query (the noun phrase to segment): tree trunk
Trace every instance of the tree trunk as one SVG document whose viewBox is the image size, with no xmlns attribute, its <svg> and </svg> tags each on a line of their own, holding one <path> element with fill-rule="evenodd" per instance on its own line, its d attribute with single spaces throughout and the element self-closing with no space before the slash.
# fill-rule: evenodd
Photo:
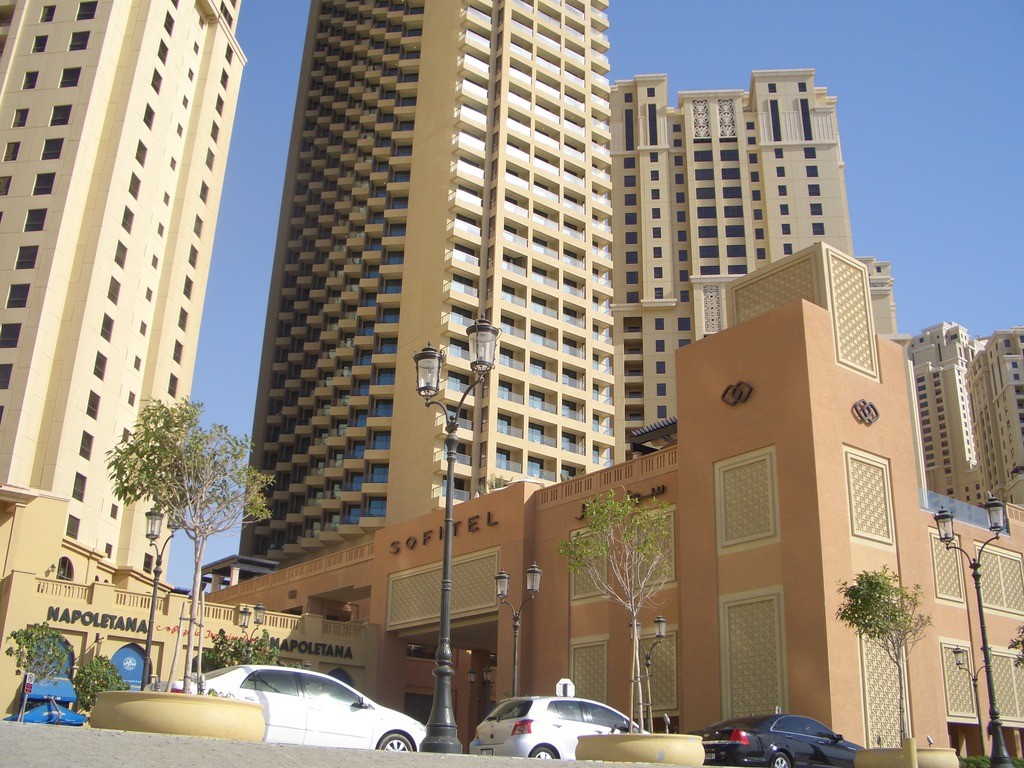
<svg viewBox="0 0 1024 768">
<path fill-rule="evenodd" d="M 630 690 L 630 705 L 629 712 L 634 714 L 634 701 L 639 702 L 639 716 L 637 721 L 641 731 L 644 730 L 644 714 L 643 710 L 642 681 L 640 670 L 639 649 L 639 627 L 635 614 L 632 623 L 632 670 Z M 629 731 L 633 732 L 632 722 Z"/>
<path fill-rule="evenodd" d="M 897 650 L 896 657 L 897 680 L 899 696 L 898 702 L 899 704 L 899 718 L 901 741 L 909 736 L 906 720 L 905 696 L 903 674 L 903 667 L 901 654 Z"/>
<path fill-rule="evenodd" d="M 202 590 L 202 578 L 201 565 L 205 552 L 206 540 L 197 538 L 194 543 L 194 569 L 192 590 L 190 602 L 190 610 L 188 634 L 185 657 L 185 665 L 183 681 L 183 692 L 187 694 L 191 693 L 192 671 L 195 643 L 195 634 L 197 630 L 201 631 L 201 619 L 199 613 L 199 609 Z"/>
</svg>

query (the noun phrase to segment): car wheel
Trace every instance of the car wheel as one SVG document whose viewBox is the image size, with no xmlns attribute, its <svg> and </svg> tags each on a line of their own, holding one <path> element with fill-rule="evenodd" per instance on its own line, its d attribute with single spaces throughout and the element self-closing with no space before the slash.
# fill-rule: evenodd
<svg viewBox="0 0 1024 768">
<path fill-rule="evenodd" d="M 378 743 L 377 749 L 385 751 L 406 752 L 414 752 L 415 748 L 412 742 L 408 737 L 401 733 L 391 732 L 382 737 Z"/>
<path fill-rule="evenodd" d="M 555 750 L 548 746 L 536 746 L 529 754 L 529 758 L 548 759 L 557 759 L 560 757 Z"/>
<path fill-rule="evenodd" d="M 771 757 L 770 764 L 770 768 L 792 768 L 792 762 L 788 755 L 782 752 L 778 752 Z"/>
</svg>

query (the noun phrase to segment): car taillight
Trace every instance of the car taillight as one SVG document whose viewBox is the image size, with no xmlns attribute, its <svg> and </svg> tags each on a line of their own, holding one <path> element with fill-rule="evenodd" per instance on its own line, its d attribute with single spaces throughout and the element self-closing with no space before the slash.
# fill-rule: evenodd
<svg viewBox="0 0 1024 768">
<path fill-rule="evenodd" d="M 749 745 L 749 740 L 748 733 L 739 729 L 733 729 L 729 735 L 728 740 L 731 743 L 735 743 L 743 745 Z"/>
<path fill-rule="evenodd" d="M 511 736 L 525 735 L 531 733 L 532 720 L 524 719 L 516 722 L 513 727 L 511 732 Z"/>
</svg>

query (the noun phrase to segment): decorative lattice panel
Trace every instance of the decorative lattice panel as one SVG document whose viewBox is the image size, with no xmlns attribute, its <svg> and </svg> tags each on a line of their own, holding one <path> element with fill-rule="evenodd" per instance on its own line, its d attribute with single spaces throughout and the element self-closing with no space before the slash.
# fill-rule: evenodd
<svg viewBox="0 0 1024 768">
<path fill-rule="evenodd" d="M 879 644 L 861 637 L 862 666 L 867 718 L 868 747 L 898 747 L 901 742 L 899 710 L 899 688 L 896 666 Z"/>
<path fill-rule="evenodd" d="M 956 645 L 942 644 L 940 648 L 945 686 L 946 709 L 948 717 L 976 717 L 976 713 L 971 676 L 968 670 L 956 666 L 953 651 Z M 973 670 L 974 666 L 968 649 L 968 667 Z"/>
<path fill-rule="evenodd" d="M 777 706 L 786 707 L 783 698 L 779 608 L 777 595 L 764 598 L 724 605 L 725 682 L 728 717 L 761 712 L 773 712 Z"/>
<path fill-rule="evenodd" d="M 717 333 L 723 329 L 721 286 L 717 284 L 704 284 L 702 288 L 703 300 L 704 334 Z"/>
<path fill-rule="evenodd" d="M 678 708 L 676 651 L 677 633 L 667 633 L 665 638 L 655 647 L 651 656 L 651 674 L 650 687 L 652 707 L 652 711 L 674 711 Z M 647 638 L 644 643 L 645 647 L 649 647 L 653 639 Z"/>
<path fill-rule="evenodd" d="M 570 579 L 570 593 L 572 599 L 579 599 L 593 597 L 600 594 L 597 583 L 586 569 L 571 574 Z M 587 535 L 585 528 L 583 530 L 573 533 L 574 536 L 583 535 Z"/>
<path fill-rule="evenodd" d="M 868 284 L 865 272 L 859 265 L 852 264 L 836 254 L 831 254 L 830 259 L 833 293 L 833 321 L 836 337 L 838 361 L 872 375 L 877 375 Z"/>
<path fill-rule="evenodd" d="M 931 533 L 931 544 L 936 593 L 938 597 L 962 602 L 964 598 L 960 554 L 954 550 L 948 550 L 935 533 Z"/>
<path fill-rule="evenodd" d="M 716 464 L 717 486 L 720 497 L 720 546 L 724 547 L 774 536 L 776 532 L 776 518 L 773 467 L 770 453 L 766 453 L 739 463 L 732 460 L 728 463 Z"/>
<path fill-rule="evenodd" d="M 1011 555 L 987 549 L 982 555 L 981 562 L 982 586 L 985 606 L 1016 613 L 1024 613 L 1024 575 L 1022 571 L 1021 560 Z"/>
<path fill-rule="evenodd" d="M 692 102 L 694 129 L 694 138 L 710 138 L 709 104 L 707 100 L 696 100 Z"/>
<path fill-rule="evenodd" d="M 602 701 L 606 700 L 607 686 L 607 642 L 598 642 L 571 646 L 571 677 L 576 687 L 576 696 Z"/>
<path fill-rule="evenodd" d="M 1003 720 L 1007 721 L 1012 720 L 1020 721 L 1024 716 L 1021 706 L 1013 660 L 1013 656 L 999 653 L 991 652 L 992 669 L 996 698 Z"/>
<path fill-rule="evenodd" d="M 813 264 L 810 259 L 804 259 L 787 267 L 781 268 L 762 278 L 736 288 L 731 296 L 735 306 L 735 315 L 737 324 L 760 316 L 799 299 L 814 301 L 814 277 Z"/>
<path fill-rule="evenodd" d="M 392 575 L 388 596 L 388 628 L 433 622 L 439 620 L 441 565 L 409 574 Z M 452 615 L 493 608 L 496 604 L 493 581 L 495 573 L 499 570 L 497 552 L 491 552 L 455 561 L 452 566 Z"/>
<path fill-rule="evenodd" d="M 893 543 L 888 467 L 882 462 L 847 452 L 847 475 L 852 521 L 852 530 L 855 535 L 882 541 L 889 544 Z"/>
<path fill-rule="evenodd" d="M 721 137 L 735 137 L 736 133 L 734 107 L 734 103 L 732 99 L 718 99 L 719 125 L 719 133 Z"/>
</svg>

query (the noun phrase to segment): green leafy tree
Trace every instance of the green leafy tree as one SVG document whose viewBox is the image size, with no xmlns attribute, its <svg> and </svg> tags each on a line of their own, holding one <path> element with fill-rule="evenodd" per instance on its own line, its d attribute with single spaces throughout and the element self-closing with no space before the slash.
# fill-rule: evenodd
<svg viewBox="0 0 1024 768">
<path fill-rule="evenodd" d="M 906 692 L 904 686 L 904 665 L 916 643 L 921 640 L 932 622 L 930 616 L 919 612 L 923 600 L 921 588 L 916 584 L 911 588 L 903 587 L 897 574 L 884 565 L 881 570 L 859 572 L 852 582 L 842 581 L 837 589 L 843 600 L 836 612 L 836 617 L 862 637 L 876 643 L 895 666 L 898 687 L 901 737 L 905 738 L 909 735 L 905 716 L 906 708 Z"/>
<path fill-rule="evenodd" d="M 18 669 L 23 674 L 33 674 L 37 685 L 57 678 L 68 662 L 68 654 L 67 647 L 60 632 L 44 622 L 30 625 L 10 633 L 8 640 L 12 645 L 5 650 L 5 654 L 13 658 Z M 24 711 L 26 698 L 22 691 L 19 718 Z"/>
<path fill-rule="evenodd" d="M 242 521 L 266 518 L 269 514 L 264 492 L 273 479 L 248 465 L 251 443 L 248 436 L 234 437 L 225 426 L 214 425 L 207 429 L 201 426 L 202 405 L 185 400 L 171 405 L 153 400 L 142 409 L 131 433 L 108 454 L 108 470 L 115 495 L 125 504 L 148 502 L 166 514 L 169 528 L 182 531 L 193 543 L 194 567 L 189 619 L 191 628 L 198 626 L 202 583 L 202 565 L 210 537 L 228 532 Z M 184 663 L 185 693 L 190 692 L 195 632 L 189 632 Z"/>
<path fill-rule="evenodd" d="M 121 676 L 108 657 L 100 655 L 95 657 L 85 664 L 79 667 L 72 682 L 76 693 L 78 709 L 82 711 L 90 711 L 94 705 L 98 694 L 107 691 L 120 691 L 129 690 L 129 685 Z"/>
<path fill-rule="evenodd" d="M 269 632 L 265 630 L 251 638 L 244 636 L 230 636 L 221 628 L 212 640 L 210 648 L 204 652 L 203 663 L 205 671 L 210 671 L 224 667 L 249 663 L 277 665 L 279 661 L 279 648 L 271 645 Z"/>
<path fill-rule="evenodd" d="M 631 626 L 636 626 L 641 610 L 654 602 L 654 595 L 661 590 L 671 574 L 670 548 L 664 545 L 673 533 L 667 504 L 661 503 L 644 504 L 626 493 L 620 499 L 613 490 L 592 498 L 585 504 L 584 519 L 587 526 L 559 544 L 558 553 L 567 559 L 570 572 L 588 576 L 604 598 L 622 606 L 630 616 Z M 634 701 L 642 701 L 639 632 L 633 632 L 633 650 L 631 664 L 630 712 L 634 709 Z M 644 725 L 644 708 L 640 706 L 640 726 L 650 728 L 650 724 Z"/>
</svg>

